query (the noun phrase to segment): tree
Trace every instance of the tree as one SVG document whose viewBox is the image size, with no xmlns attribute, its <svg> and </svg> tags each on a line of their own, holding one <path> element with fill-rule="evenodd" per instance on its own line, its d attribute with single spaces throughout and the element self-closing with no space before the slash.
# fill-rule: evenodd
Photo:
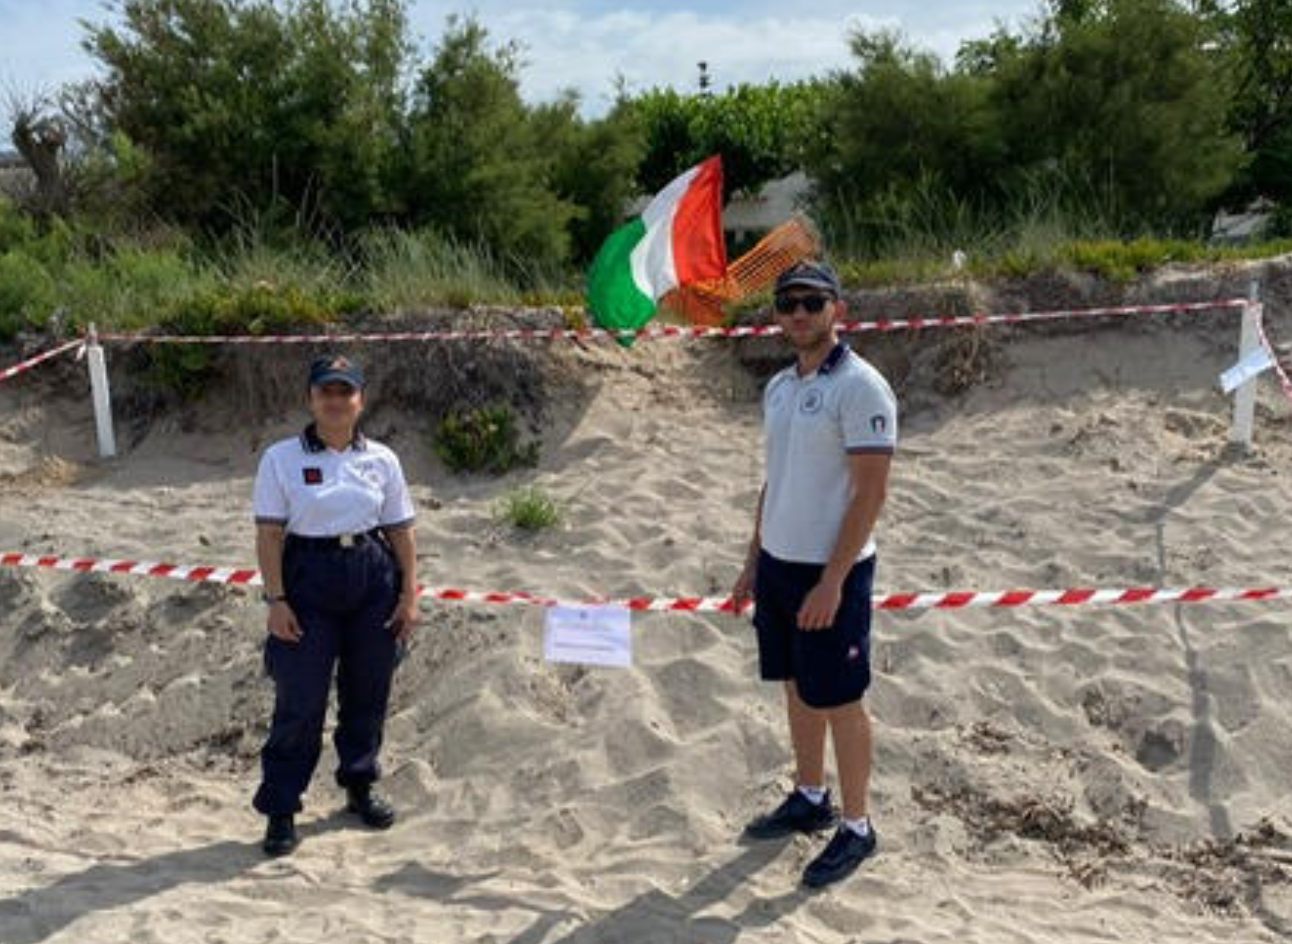
<svg viewBox="0 0 1292 944">
<path fill-rule="evenodd" d="M 280 204 L 327 227 L 353 228 L 386 208 L 380 184 L 397 139 L 401 99 L 400 74 L 407 47 L 405 14 L 401 0 L 354 0 L 338 11 L 326 0 L 295 0 L 280 6 L 267 0 L 123 0 L 119 26 L 89 26 L 85 47 L 106 69 L 100 92 L 109 124 L 150 157 L 149 196 L 154 207 L 168 218 L 220 230 L 235 223 L 242 206 L 262 211 Z"/>
<path fill-rule="evenodd" d="M 38 96 L 25 101 L 15 94 L 9 98 L 13 116 L 10 138 L 15 147 L 34 175 L 35 186 L 30 198 L 30 209 L 42 216 L 65 213 L 68 203 L 68 188 L 66 179 L 64 154 L 68 139 L 66 124 L 50 109 L 48 102 Z"/>
<path fill-rule="evenodd" d="M 864 238 L 906 215 L 921 214 L 916 230 L 951 213 L 989 222 L 1016 218 L 1035 202 L 1066 208 L 1068 215 L 1095 216 L 1127 233 L 1143 230 L 1196 231 L 1233 177 L 1240 158 L 1238 142 L 1225 126 L 1230 87 L 1211 18 L 1194 14 L 1171 0 L 1055 0 L 1048 12 L 1020 34 L 998 29 L 989 38 L 964 44 L 952 67 L 886 33 L 854 35 L 855 69 L 837 76 L 826 106 L 826 125 L 835 131 L 831 145 L 808 158 L 826 220 L 844 220 Z"/>
<path fill-rule="evenodd" d="M 415 225 L 431 225 L 456 238 L 484 244 L 515 265 L 546 267 L 565 261 L 571 245 L 567 226 L 578 213 L 573 203 L 556 195 L 551 184 L 556 159 L 540 136 L 541 125 L 521 101 L 518 84 L 518 48 L 512 43 L 489 49 L 487 32 L 476 20 L 451 18 L 434 57 L 417 78 L 396 183 L 404 216 Z"/>
<path fill-rule="evenodd" d="M 636 171 L 644 150 L 644 136 L 639 122 L 632 110 L 616 107 L 603 119 L 587 121 L 579 118 L 577 98 L 570 94 L 555 103 L 537 108 L 534 115 L 539 138 L 554 156 L 551 183 L 555 194 L 577 208 L 569 223 L 573 260 L 580 264 L 590 262 L 611 232 L 622 223 L 624 215 L 636 193 L 634 182 Z"/>
<path fill-rule="evenodd" d="M 1263 195 L 1284 203 L 1292 202 L 1292 0 L 1241 0 L 1234 7 L 1229 22 L 1233 66 L 1236 76 L 1236 86 L 1230 114 L 1231 126 L 1242 138 L 1249 162 L 1232 196 L 1241 200 Z"/>
<path fill-rule="evenodd" d="M 654 193 L 684 170 L 715 154 L 723 155 L 725 195 L 738 191 L 755 193 L 763 184 L 802 167 L 805 153 L 812 150 L 823 131 L 818 112 L 824 93 L 824 84 L 814 81 L 788 84 L 738 85 L 721 94 L 683 94 L 671 89 L 656 89 L 621 103 L 618 109 L 633 112 L 645 137 L 645 150 L 636 177 L 643 192 Z"/>
<path fill-rule="evenodd" d="M 941 202 L 941 194 L 979 206 L 1002 201 L 1007 193 L 1007 152 L 991 96 L 994 78 L 973 70 L 948 70 L 935 55 L 913 49 L 897 34 L 856 32 L 851 43 L 856 69 L 836 75 L 824 104 L 822 124 L 831 131 L 828 140 L 808 154 L 806 164 L 815 186 L 817 203 L 827 225 L 845 238 L 872 242 L 883 239 L 885 231 L 899 223 L 893 208 L 907 208 L 914 202 Z"/>
<path fill-rule="evenodd" d="M 1208 217 L 1211 203 L 1228 185 L 1239 163 L 1239 144 L 1225 126 L 1230 87 L 1221 57 L 1213 52 L 1216 36 L 1208 21 L 1170 0 L 1085 0 L 1060 5 L 1012 54 L 1003 55 L 993 73 L 995 106 L 1002 122 L 1012 165 L 1050 174 L 1067 185 L 1075 184 L 1096 195 L 1128 231 L 1144 227 L 1190 230 Z"/>
</svg>

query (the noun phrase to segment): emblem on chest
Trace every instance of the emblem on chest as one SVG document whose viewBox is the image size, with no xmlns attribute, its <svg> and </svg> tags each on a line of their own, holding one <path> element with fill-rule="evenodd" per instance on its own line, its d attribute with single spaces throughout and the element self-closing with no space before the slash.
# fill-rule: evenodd
<svg viewBox="0 0 1292 944">
<path fill-rule="evenodd" d="M 819 388 L 809 388 L 802 396 L 799 403 L 799 412 L 806 415 L 813 415 L 819 412 L 822 408 L 825 400 L 824 394 Z"/>
</svg>

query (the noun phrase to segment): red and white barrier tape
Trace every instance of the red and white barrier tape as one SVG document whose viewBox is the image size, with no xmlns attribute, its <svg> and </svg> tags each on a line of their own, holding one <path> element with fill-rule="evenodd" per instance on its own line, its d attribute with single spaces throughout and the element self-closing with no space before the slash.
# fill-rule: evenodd
<svg viewBox="0 0 1292 944">
<path fill-rule="evenodd" d="M 579 329 L 536 329 L 526 328 L 306 335 L 155 335 L 124 333 L 108 333 L 97 335 L 102 342 L 164 344 L 330 344 L 384 342 L 419 342 L 465 340 L 519 340 L 523 341 L 594 340 L 742 338 L 780 335 L 781 329 L 775 324 L 723 327 L 657 325 L 635 330 Z M 1241 308 L 1247 303 L 1243 298 L 1202 302 L 1064 310 L 1010 314 L 981 314 L 962 316 L 911 317 L 903 319 L 842 322 L 837 328 L 842 333 L 867 333 L 1024 323 L 1067 319 L 1197 312 Z M 0 370 L 0 383 L 83 344 L 85 339 L 76 339 L 11 367 Z M 1286 376 L 1279 367 L 1280 376 L 1292 397 Z"/>
<path fill-rule="evenodd" d="M 326 334 L 318 335 L 191 335 L 99 334 L 100 340 L 106 342 L 164 344 L 329 344 L 383 342 L 415 342 L 461 340 L 521 340 L 525 341 L 576 340 L 598 340 L 741 338 L 780 335 L 780 327 L 770 324 L 726 327 L 658 325 L 634 330 L 582 329 L 557 328 L 547 329 L 523 328 L 454 330 L 414 332 Z M 837 325 L 840 333 L 860 333 L 1008 324 L 1093 317 L 1186 313 L 1242 308 L 1247 302 L 1241 298 L 1204 302 L 1062 310 L 1008 314 L 981 314 L 962 316 L 913 317 L 904 319 L 844 322 Z"/>
<path fill-rule="evenodd" d="M 1259 341 L 1268 353 L 1285 396 L 1292 402 L 1292 381 L 1280 362 L 1277 351 L 1270 341 L 1265 330 L 1262 313 L 1257 313 L 1256 324 Z"/>
<path fill-rule="evenodd" d="M 58 347 L 42 353 L 23 362 L 7 368 L 0 369 L 0 382 L 7 380 L 63 353 L 83 345 L 84 341 L 79 339 L 68 342 Z"/>
<path fill-rule="evenodd" d="M 776 324 L 721 327 L 658 325 L 635 330 L 579 329 L 537 329 L 527 328 L 304 335 L 155 335 L 124 333 L 108 333 L 97 335 L 101 342 L 163 344 L 330 344 L 384 342 L 419 342 L 469 340 L 517 340 L 521 341 L 673 339 L 740 338 L 775 336 L 782 332 Z M 1065 310 L 1008 314 L 981 314 L 962 316 L 913 317 L 903 319 L 842 322 L 837 328 L 842 333 L 865 333 L 1010 324 L 1083 318 L 1198 312 L 1241 308 L 1247 303 L 1243 298 L 1203 302 Z M 0 370 L 0 383 L 48 360 L 87 343 L 78 338 L 11 367 Z M 1292 397 L 1286 376 L 1279 367 L 1280 376 Z"/>
<path fill-rule="evenodd" d="M 968 591 L 874 595 L 872 600 L 875 610 L 905 610 L 1142 604 L 1149 603 L 1193 603 L 1231 601 L 1261 601 L 1292 597 L 1292 588 L 1139 588 L 1111 589 L 1017 590 L 984 592 Z M 260 574 L 255 570 L 104 559 L 74 558 L 13 553 L 0 555 L 0 567 L 39 568 L 82 573 L 112 573 L 234 585 L 261 585 Z M 488 592 L 449 588 L 419 587 L 419 594 L 424 598 L 447 602 L 555 606 L 615 606 L 634 611 L 665 612 L 721 612 L 735 615 L 741 611 L 728 597 L 637 597 L 621 599 L 593 599 L 573 602 L 522 592 Z"/>
</svg>

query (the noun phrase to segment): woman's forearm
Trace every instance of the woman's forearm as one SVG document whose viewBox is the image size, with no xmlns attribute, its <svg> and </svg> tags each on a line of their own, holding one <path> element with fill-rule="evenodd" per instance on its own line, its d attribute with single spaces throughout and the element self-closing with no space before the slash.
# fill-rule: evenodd
<svg viewBox="0 0 1292 944">
<path fill-rule="evenodd" d="M 258 524 L 256 534 L 256 550 L 258 565 L 261 573 L 265 595 L 271 596 L 281 596 L 285 594 L 282 563 L 285 538 L 285 530 L 283 526 L 274 524 Z"/>
<path fill-rule="evenodd" d="M 385 531 L 400 568 L 402 577 L 401 594 L 407 597 L 415 597 L 417 590 L 415 530 L 411 527 L 390 530 Z"/>
</svg>

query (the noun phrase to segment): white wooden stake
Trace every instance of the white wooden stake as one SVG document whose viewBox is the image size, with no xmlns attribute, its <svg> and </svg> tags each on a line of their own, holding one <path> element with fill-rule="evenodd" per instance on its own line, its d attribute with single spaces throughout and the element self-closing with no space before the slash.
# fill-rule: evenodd
<svg viewBox="0 0 1292 944">
<path fill-rule="evenodd" d="M 104 352 L 98 341 L 96 327 L 91 323 L 86 348 L 97 434 L 100 458 L 111 458 L 116 456 L 116 447 L 113 426 L 110 391 Z"/>
<path fill-rule="evenodd" d="M 1254 414 L 1256 398 L 1256 378 L 1251 378 L 1236 389 L 1235 394 L 1230 436 L 1230 442 L 1248 450 L 1252 446 L 1254 427 Z M 1256 279 L 1249 282 L 1248 303 L 1243 309 L 1240 340 L 1240 359 L 1259 346 L 1259 334 L 1258 325 L 1261 317 L 1260 284 Z"/>
</svg>

